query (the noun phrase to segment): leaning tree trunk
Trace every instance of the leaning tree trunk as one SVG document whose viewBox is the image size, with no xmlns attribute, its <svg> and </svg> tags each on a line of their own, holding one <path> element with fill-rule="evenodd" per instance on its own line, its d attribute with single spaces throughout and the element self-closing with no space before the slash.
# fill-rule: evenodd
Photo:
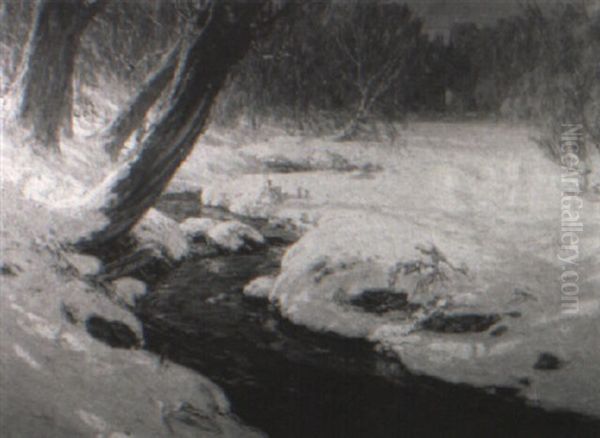
<svg viewBox="0 0 600 438">
<path fill-rule="evenodd" d="M 199 135 L 204 131 L 211 107 L 230 70 L 247 52 L 258 31 L 264 30 L 281 8 L 274 5 L 268 0 L 246 2 L 231 0 L 232 1 L 213 1 L 200 19 L 204 26 L 193 38 L 179 66 L 168 105 L 159 121 L 155 124 L 143 142 L 139 154 L 130 162 L 124 164 L 117 176 L 107 180 L 102 188 L 107 200 L 101 210 L 109 220 L 101 229 L 77 243 L 78 248 L 87 252 L 98 253 L 108 249 L 121 238 L 125 236 L 134 225 L 155 202 L 169 182 L 179 166 L 191 151 Z"/>
<path fill-rule="evenodd" d="M 76 56 L 80 43 L 82 33 L 95 15 L 106 6 L 108 0 L 98 0 L 88 5 L 80 0 L 38 0 L 35 15 L 35 19 L 30 35 L 19 82 L 20 92 L 17 116 L 22 125 L 29 129 L 38 141 L 49 148 L 58 150 L 60 128 L 70 128 L 70 120 L 72 112 L 73 84 L 73 75 Z"/>
<path fill-rule="evenodd" d="M 178 56 L 180 51 L 180 45 L 176 44 L 174 48 L 170 51 L 162 61 L 158 69 L 151 73 L 142 85 L 137 93 L 117 116 L 108 128 L 103 135 L 105 143 L 104 148 L 109 154 L 112 160 L 116 161 L 126 141 L 131 135 L 143 122 L 148 112 L 161 95 L 173 78 L 177 65 Z"/>
</svg>

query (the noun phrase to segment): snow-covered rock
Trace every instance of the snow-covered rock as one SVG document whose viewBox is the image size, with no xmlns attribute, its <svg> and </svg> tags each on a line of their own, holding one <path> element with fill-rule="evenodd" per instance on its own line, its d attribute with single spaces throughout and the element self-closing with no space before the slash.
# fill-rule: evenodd
<svg viewBox="0 0 600 438">
<path fill-rule="evenodd" d="M 406 296 L 408 301 L 416 306 L 428 306 L 432 310 L 447 303 L 456 291 L 476 291 L 482 282 L 473 273 L 478 265 L 477 258 L 484 255 L 484 249 L 473 242 L 469 243 L 428 231 L 423 227 L 397 219 L 365 213 L 355 213 L 348 215 L 336 215 L 323 219 L 317 228 L 310 231 L 287 252 L 282 262 L 282 271 L 270 295 L 270 299 L 278 303 L 283 313 L 292 320 L 318 330 L 331 330 L 347 336 L 366 336 L 386 318 L 376 314 L 365 312 L 359 306 L 353 305 L 365 291 L 383 290 Z"/>
<path fill-rule="evenodd" d="M 81 254 L 77 253 L 65 253 L 64 256 L 67 262 L 76 269 L 81 276 L 90 276 L 95 275 L 99 273 L 102 266 L 101 262 L 98 258 L 88 255 Z"/>
<path fill-rule="evenodd" d="M 224 181 L 218 184 L 213 184 L 206 187 L 203 191 L 202 201 L 205 205 L 213 207 L 219 207 L 240 215 L 266 218 L 286 200 L 294 195 L 287 192 L 279 185 L 275 183 L 270 177 L 266 178 L 262 175 L 245 175 L 239 180 L 235 180 L 234 184 Z"/>
<path fill-rule="evenodd" d="M 218 221 L 210 218 L 203 218 L 191 217 L 182 222 L 180 226 L 181 231 L 185 234 L 188 239 L 193 240 L 202 237 L 206 236 L 209 230 L 218 224 Z"/>
<path fill-rule="evenodd" d="M 269 276 L 262 276 L 254 279 L 250 282 L 244 286 L 243 293 L 247 296 L 257 298 L 268 298 L 269 295 L 275 283 L 275 277 Z"/>
<path fill-rule="evenodd" d="M 265 239 L 257 230 L 248 225 L 242 223 L 238 221 L 233 220 L 220 223 L 209 230 L 207 235 L 216 246 L 229 251 L 238 251 L 247 248 L 257 247 L 265 244 Z"/>
<path fill-rule="evenodd" d="M 151 208 L 134 228 L 132 232 L 134 236 L 142 246 L 158 246 L 170 258 L 174 260 L 180 260 L 188 254 L 189 250 L 188 240 L 176 221 L 159 212 L 158 210 Z"/>
<path fill-rule="evenodd" d="M 146 293 L 147 288 L 145 283 L 132 277 L 125 277 L 114 280 L 112 283 L 114 293 L 116 297 L 129 307 L 134 307 L 137 299 L 138 299 Z"/>
</svg>

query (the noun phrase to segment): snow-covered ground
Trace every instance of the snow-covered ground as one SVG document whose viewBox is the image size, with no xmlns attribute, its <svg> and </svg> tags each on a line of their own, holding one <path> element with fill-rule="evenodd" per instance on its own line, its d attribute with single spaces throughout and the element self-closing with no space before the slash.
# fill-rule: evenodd
<svg viewBox="0 0 600 438">
<path fill-rule="evenodd" d="M 552 408 L 563 408 L 600 416 L 600 199 L 593 193 L 584 196 L 582 206 L 562 195 L 561 169 L 547 159 L 531 139 L 533 132 L 525 127 L 483 123 L 416 123 L 409 125 L 395 142 L 336 142 L 322 138 L 293 137 L 274 130 L 247 136 L 209 133 L 173 180 L 170 191 L 201 190 L 204 204 L 225 207 L 237 213 L 293 222 L 307 232 L 287 253 L 269 297 L 287 318 L 311 328 L 372 339 L 383 349 L 396 353 L 413 371 L 477 385 L 515 387 L 531 401 Z M 374 291 L 381 297 L 406 297 L 408 306 L 374 313 L 356 305 L 361 296 Z M 455 317 L 467 321 L 470 315 L 489 317 L 489 327 L 467 330 L 433 327 L 433 321 Z M 578 241 L 561 229 L 561 207 L 579 215 L 584 230 L 577 233 Z M 573 280 L 578 284 L 577 309 L 570 311 L 562 303 L 574 286 L 564 286 Z M 574 252 L 560 248 L 571 241 L 579 253 L 572 263 L 558 260 Z"/>
<path fill-rule="evenodd" d="M 96 210 L 82 207 L 95 186 L 112 170 L 103 152 L 83 134 L 63 143 L 61 156 L 32 151 L 32 146 L 19 131 L 3 123 L 0 127 L 0 186 L 0 415 L 1 435 L 9 437 L 71 436 L 124 437 L 195 436 L 220 437 L 263 436 L 260 432 L 245 426 L 231 414 L 226 396 L 215 384 L 199 374 L 173 364 L 162 364 L 159 358 L 141 349 L 112 348 L 88 334 L 95 330 L 119 330 L 119 337 L 130 343 L 142 341 L 141 324 L 126 308 L 135 299 L 134 294 L 143 292 L 143 283 L 119 280 L 102 286 L 88 277 L 97 273 L 101 267 L 99 259 L 74 253 L 66 244 L 98 227 L 104 219 Z M 165 248 L 175 259 L 187 244 L 182 233 L 177 239 L 178 223 L 172 226 L 153 210 L 138 227 L 142 239 L 170 240 Z"/>
</svg>

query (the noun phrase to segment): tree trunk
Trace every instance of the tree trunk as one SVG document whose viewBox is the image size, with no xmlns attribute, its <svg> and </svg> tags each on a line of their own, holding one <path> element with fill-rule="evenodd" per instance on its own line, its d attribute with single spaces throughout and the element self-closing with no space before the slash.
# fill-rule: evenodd
<svg viewBox="0 0 600 438">
<path fill-rule="evenodd" d="M 19 82 L 21 94 L 16 116 L 22 124 L 31 131 L 36 140 L 51 149 L 58 150 L 60 128 L 64 126 L 65 118 L 70 118 L 72 113 L 73 79 L 73 71 L 82 33 L 95 15 L 107 4 L 108 0 L 97 0 L 86 7 L 80 0 L 38 0 L 33 27 L 31 32 Z"/>
<path fill-rule="evenodd" d="M 245 2 L 234 1 L 213 1 L 199 19 L 205 27 L 194 36 L 178 68 L 172 93 L 162 116 L 144 140 L 139 154 L 130 162 L 124 164 L 116 177 L 108 178 L 102 188 L 107 200 L 101 209 L 109 222 L 89 237 L 80 241 L 77 246 L 85 252 L 102 253 L 125 236 L 134 225 L 155 202 L 192 149 L 199 135 L 204 131 L 211 107 L 231 68 L 246 54 L 257 31 L 263 30 L 276 14 L 275 7 L 267 0 Z"/>
<path fill-rule="evenodd" d="M 364 92 L 358 105 L 350 121 L 346 125 L 337 139 L 339 141 L 349 141 L 357 139 L 361 133 L 367 131 L 367 127 L 370 110 L 370 105 L 371 99 L 369 99 L 367 92 Z"/>
<path fill-rule="evenodd" d="M 176 70 L 178 57 L 180 50 L 180 44 L 176 45 L 163 60 L 157 70 L 151 73 L 140 88 L 138 92 L 130 101 L 123 111 L 121 111 L 103 135 L 105 140 L 105 148 L 113 161 L 116 161 L 126 141 L 131 135 L 143 122 L 147 113 L 159 98 L 168 85 L 172 80 Z"/>
</svg>

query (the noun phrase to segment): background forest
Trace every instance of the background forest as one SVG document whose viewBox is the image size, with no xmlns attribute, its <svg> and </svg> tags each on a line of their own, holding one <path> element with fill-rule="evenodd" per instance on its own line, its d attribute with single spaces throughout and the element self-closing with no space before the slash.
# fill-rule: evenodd
<svg viewBox="0 0 600 438">
<path fill-rule="evenodd" d="M 590 5 L 580 1 L 549 4 L 525 3 L 515 15 L 499 19 L 494 26 L 461 21 L 453 24 L 446 35 L 425 34 L 423 30 L 423 20 L 400 2 L 336 1 L 291 5 L 284 19 L 278 21 L 270 36 L 254 43 L 250 52 L 236 69 L 220 98 L 214 117 L 219 124 L 231 127 L 244 120 L 256 128 L 267 119 L 292 128 L 319 132 L 344 127 L 350 131 L 356 130 L 356 121 L 397 121 L 409 118 L 436 119 L 492 118 L 533 123 L 543 128 L 542 142 L 551 152 L 561 123 L 584 123 L 589 136 L 597 145 L 599 136 L 600 54 L 600 20 Z M 185 36 L 186 25 L 193 19 L 195 3 L 187 1 L 132 2 L 112 2 L 90 25 L 84 34 L 76 71 L 76 102 L 79 112 L 95 111 L 85 91 L 101 87 L 116 100 L 132 94 L 159 65 L 174 45 Z M 30 29 L 25 19 L 32 15 L 32 1 L 13 0 L 2 4 L 3 25 L 0 33 L 5 89 L 12 82 Z"/>
</svg>

